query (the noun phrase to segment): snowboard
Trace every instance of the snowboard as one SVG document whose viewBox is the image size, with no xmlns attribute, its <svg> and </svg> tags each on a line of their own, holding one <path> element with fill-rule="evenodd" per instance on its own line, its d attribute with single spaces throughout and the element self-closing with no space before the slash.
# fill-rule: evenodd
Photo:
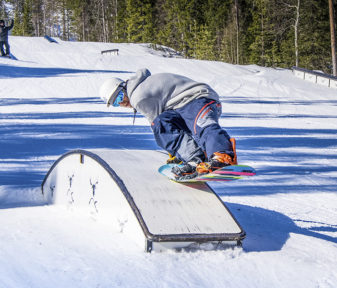
<svg viewBox="0 0 337 288">
<path fill-rule="evenodd" d="M 201 175 L 191 179 L 177 180 L 171 170 L 175 166 L 178 164 L 165 164 L 158 169 L 158 172 L 163 175 L 176 182 L 183 183 L 199 182 L 203 182 L 218 181 L 216 182 L 225 181 L 229 181 L 241 179 L 248 176 L 252 176 L 256 175 L 256 171 L 253 167 L 245 165 L 233 165 L 224 167 L 220 169 L 216 170 L 211 173 Z"/>
</svg>

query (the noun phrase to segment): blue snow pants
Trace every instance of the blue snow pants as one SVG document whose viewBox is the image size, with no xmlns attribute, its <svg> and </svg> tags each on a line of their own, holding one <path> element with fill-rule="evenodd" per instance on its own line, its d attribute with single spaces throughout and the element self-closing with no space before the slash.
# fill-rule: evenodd
<svg viewBox="0 0 337 288">
<path fill-rule="evenodd" d="M 221 114 L 221 103 L 211 99 L 203 98 L 194 100 L 182 107 L 174 110 L 167 110 L 163 112 L 155 118 L 151 126 L 157 143 L 161 147 L 184 162 L 194 161 L 198 162 L 203 161 L 207 161 L 207 157 L 211 157 L 214 152 L 224 152 L 233 157 L 234 155 L 229 136 L 225 130 L 220 127 L 218 120 Z"/>
<path fill-rule="evenodd" d="M 10 55 L 10 46 L 8 42 L 8 40 L 3 40 L 5 41 L 0 41 L 0 50 L 1 56 L 8 55 Z M 6 52 L 3 47 L 3 46 L 5 46 Z"/>
</svg>

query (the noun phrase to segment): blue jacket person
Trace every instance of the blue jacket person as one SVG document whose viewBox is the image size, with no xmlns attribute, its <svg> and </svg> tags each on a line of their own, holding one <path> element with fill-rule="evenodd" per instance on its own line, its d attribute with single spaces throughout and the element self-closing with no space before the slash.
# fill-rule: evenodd
<svg viewBox="0 0 337 288">
<path fill-rule="evenodd" d="M 14 20 L 11 21 L 11 25 L 9 26 L 5 26 L 5 24 L 4 20 L 0 20 L 0 48 L 1 56 L 9 56 L 10 54 L 10 46 L 8 42 L 8 32 L 13 28 L 14 24 Z M 4 47 L 4 45 L 6 50 L 5 52 Z"/>
</svg>

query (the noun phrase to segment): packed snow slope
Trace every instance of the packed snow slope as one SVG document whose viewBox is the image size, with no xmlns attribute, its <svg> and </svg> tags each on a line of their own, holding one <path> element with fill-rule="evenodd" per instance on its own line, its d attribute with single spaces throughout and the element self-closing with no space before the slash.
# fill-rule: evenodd
<svg viewBox="0 0 337 288">
<path fill-rule="evenodd" d="M 10 37 L 11 50 L 17 61 L 0 57 L 0 287 L 241 287 L 336 287 L 337 275 L 337 91 L 295 78 L 290 70 L 266 68 L 252 65 L 248 66 L 230 65 L 226 63 L 164 57 L 165 53 L 152 50 L 146 45 L 105 43 L 49 42 L 42 38 Z M 258 175 L 250 179 L 212 185 L 248 234 L 241 248 L 216 251 L 147 253 L 139 252 L 133 241 L 118 231 L 113 231 L 105 221 L 94 221 L 90 216 L 58 207 L 46 206 L 41 194 L 40 185 L 46 173 L 54 161 L 65 152 L 76 148 L 147 149 L 158 149 L 146 120 L 139 113 L 133 127 L 131 110 L 120 108 L 107 108 L 98 97 L 98 90 L 103 81 L 110 77 L 129 78 L 138 68 L 147 67 L 152 73 L 165 72 L 178 73 L 209 84 L 220 94 L 224 111 L 220 123 L 236 139 L 239 162 L 256 167 Z M 119 55 L 101 55 L 100 50 L 119 49 Z M 134 164 L 146 167 L 147 162 Z"/>
</svg>

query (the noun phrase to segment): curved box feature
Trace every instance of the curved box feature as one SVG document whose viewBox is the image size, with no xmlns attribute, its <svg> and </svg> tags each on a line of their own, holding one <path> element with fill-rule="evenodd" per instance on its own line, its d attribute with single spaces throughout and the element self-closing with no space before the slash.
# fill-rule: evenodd
<svg viewBox="0 0 337 288">
<path fill-rule="evenodd" d="M 148 251 L 172 248 L 199 247 L 207 243 L 215 244 L 223 243 L 236 246 L 245 237 L 245 233 L 220 198 L 204 183 L 197 183 L 186 185 L 173 182 L 158 173 L 158 168 L 167 160 L 167 155 L 160 151 L 138 150 L 115 150 L 103 149 L 101 150 L 74 150 L 63 155 L 52 165 L 42 184 L 42 191 L 47 202 L 51 204 L 68 206 L 72 208 L 81 209 L 94 216 L 110 222 L 115 228 L 131 237 L 141 247 Z"/>
</svg>

